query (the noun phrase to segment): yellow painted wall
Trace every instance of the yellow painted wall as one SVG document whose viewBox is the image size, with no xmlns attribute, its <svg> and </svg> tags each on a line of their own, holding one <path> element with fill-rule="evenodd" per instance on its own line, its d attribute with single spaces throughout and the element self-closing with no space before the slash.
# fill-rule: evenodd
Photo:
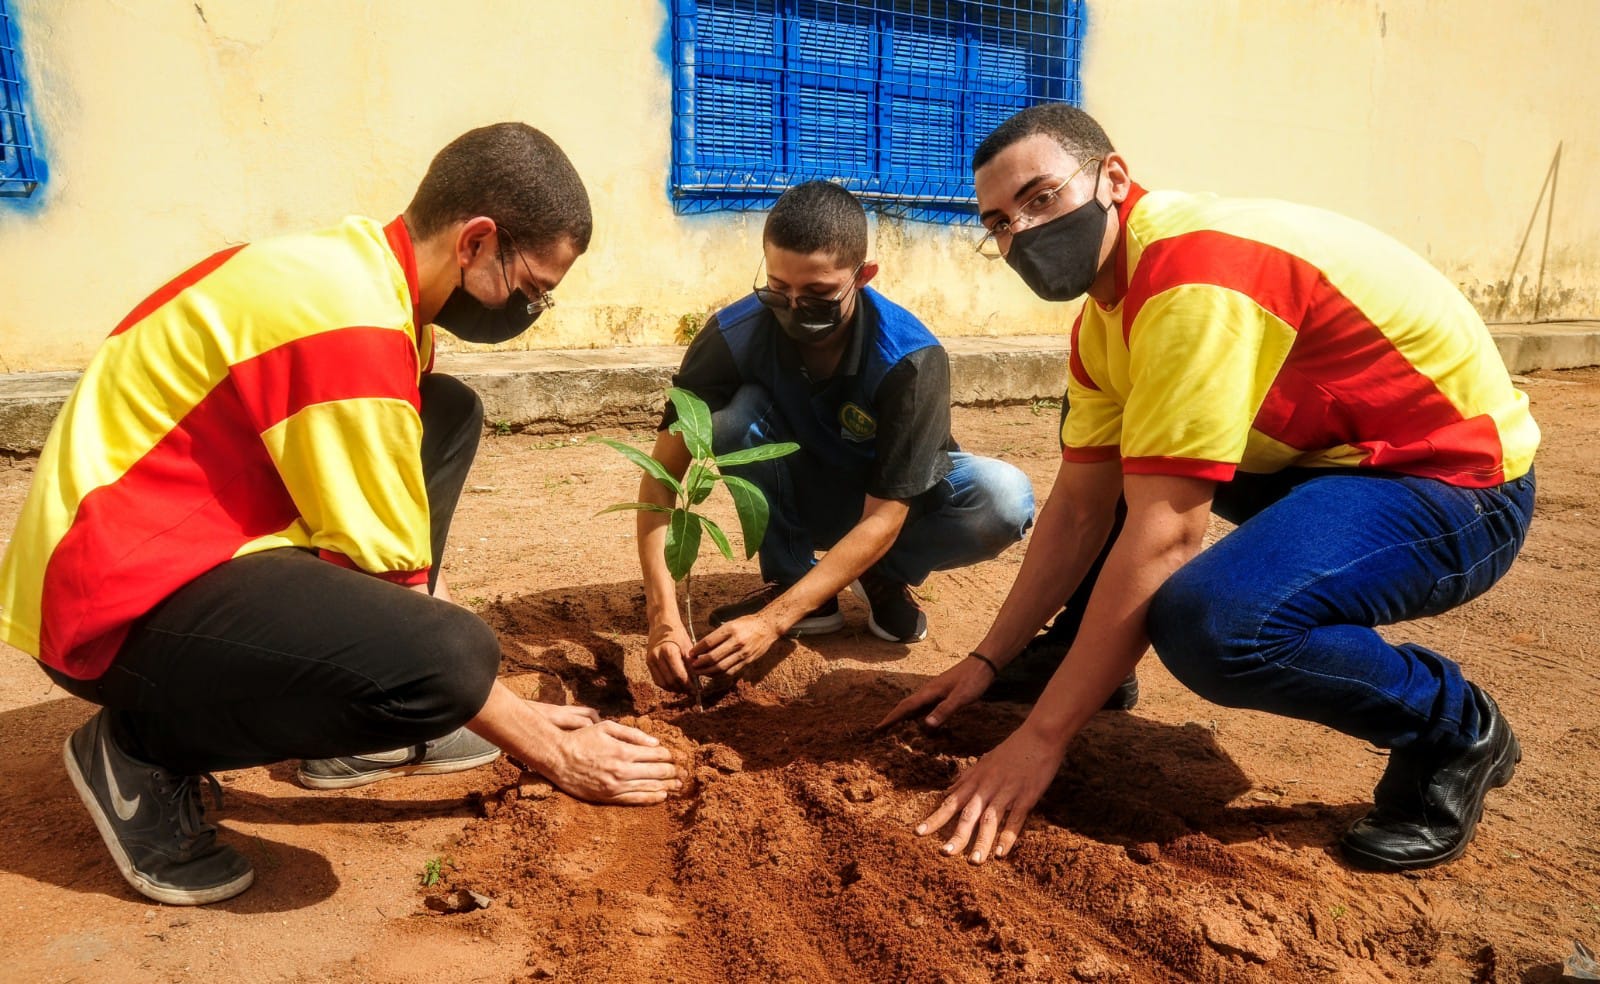
<svg viewBox="0 0 1600 984">
<path fill-rule="evenodd" d="M 403 0 L 6 0 L 17 24 L 50 179 L 33 202 L 0 202 L 0 372 L 80 367 L 119 318 L 150 290 L 200 257 L 231 243 L 333 222 L 350 211 L 386 218 L 402 210 L 433 151 L 462 130 L 490 121 L 521 118 L 549 132 L 569 153 L 589 187 L 598 223 L 592 248 L 557 294 L 561 305 L 513 348 L 668 342 L 682 316 L 700 314 L 747 291 L 759 256 L 760 215 L 675 216 L 667 200 L 670 80 L 658 54 L 666 17 L 663 0 L 590 0 L 584 3 Z M 1086 99 L 1147 185 L 1288 197 L 1345 211 L 1392 232 L 1434 261 L 1492 313 L 1557 142 L 1566 141 L 1542 305 L 1545 316 L 1593 317 L 1600 299 L 1600 192 L 1593 186 L 1600 149 L 1600 76 L 1587 67 L 1589 41 L 1600 36 L 1600 2 L 1565 0 L 1092 0 L 1084 76 Z M 883 289 L 946 335 L 1065 332 L 1073 308 L 1036 301 L 1007 269 L 971 254 L 969 230 L 883 219 L 873 222 Z M 1528 315 L 1544 226 L 1537 225 L 1519 279 L 1529 280 L 1507 315 Z"/>
</svg>

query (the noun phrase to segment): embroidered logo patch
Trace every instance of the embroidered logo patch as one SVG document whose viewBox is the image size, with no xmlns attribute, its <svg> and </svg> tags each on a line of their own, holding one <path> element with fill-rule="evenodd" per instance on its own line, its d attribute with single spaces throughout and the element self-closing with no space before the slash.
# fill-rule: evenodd
<svg viewBox="0 0 1600 984">
<path fill-rule="evenodd" d="M 876 434 L 876 420 L 863 409 L 854 403 L 847 402 L 839 410 L 839 421 L 846 432 L 851 436 L 859 440 L 871 439 Z"/>
</svg>

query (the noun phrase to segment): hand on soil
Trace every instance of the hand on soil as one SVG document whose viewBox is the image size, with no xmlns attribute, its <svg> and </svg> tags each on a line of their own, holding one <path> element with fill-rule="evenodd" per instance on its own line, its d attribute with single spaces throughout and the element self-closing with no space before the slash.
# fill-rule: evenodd
<svg viewBox="0 0 1600 984">
<path fill-rule="evenodd" d="M 709 675 L 730 676 L 766 653 L 781 635 L 770 619 L 759 612 L 724 623 L 699 640 L 690 652 L 690 667 L 694 672 Z"/>
<path fill-rule="evenodd" d="M 895 706 L 875 727 L 880 729 L 906 719 L 931 704 L 936 705 L 924 720 L 927 727 L 938 727 L 947 721 L 956 711 L 978 699 L 992 682 L 993 671 L 984 663 L 971 658 L 960 661 L 927 683 Z"/>
<path fill-rule="evenodd" d="M 565 731 L 577 730 L 599 722 L 600 718 L 598 712 L 591 708 L 579 705 L 561 705 L 532 701 L 527 702 L 552 724 Z"/>
<path fill-rule="evenodd" d="M 694 693 L 697 689 L 697 682 L 686 667 L 685 657 L 692 649 L 693 643 L 688 634 L 681 626 L 668 626 L 662 625 L 651 629 L 646 655 L 646 662 L 653 681 L 657 686 L 667 690 L 682 693 Z"/>
<path fill-rule="evenodd" d="M 971 848 L 969 859 L 972 863 L 982 863 L 999 840 L 993 856 L 1004 857 L 1018 838 L 1026 818 L 1059 770 L 1066 748 L 1040 736 L 1025 723 L 960 777 L 938 808 L 915 828 L 919 837 L 939 829 L 953 819 L 958 819 L 956 830 L 941 850 L 951 856 Z"/>
<path fill-rule="evenodd" d="M 550 766 L 546 776 L 568 793 L 591 802 L 630 805 L 645 805 L 663 802 L 669 794 L 683 787 L 671 752 L 654 737 L 639 730 L 610 720 L 563 732 L 555 761 Z"/>
</svg>

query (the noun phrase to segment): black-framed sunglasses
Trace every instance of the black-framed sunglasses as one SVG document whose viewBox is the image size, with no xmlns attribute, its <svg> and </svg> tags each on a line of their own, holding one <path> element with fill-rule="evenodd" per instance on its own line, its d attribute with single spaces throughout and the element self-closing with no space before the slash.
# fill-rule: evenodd
<svg viewBox="0 0 1600 984">
<path fill-rule="evenodd" d="M 792 299 L 784 292 L 775 290 L 768 286 L 761 286 L 761 273 L 765 263 L 764 258 L 753 278 L 753 290 L 759 302 L 773 311 L 780 312 L 793 309 L 802 320 L 835 317 L 842 302 L 854 284 L 864 266 L 864 261 L 853 271 L 847 284 L 833 297 L 820 297 L 800 293 Z"/>
<path fill-rule="evenodd" d="M 511 303 L 509 295 L 520 294 L 527 298 L 526 313 L 534 318 L 556 306 L 553 294 L 537 286 L 533 273 L 521 253 L 516 249 L 513 236 L 497 222 L 497 230 L 508 243 L 502 245 L 500 256 L 502 267 L 502 275 L 508 290 L 508 304 Z M 520 288 L 512 285 L 506 268 L 507 254 L 516 254 L 521 261 L 528 276 L 529 288 L 535 292 L 531 297 Z"/>
</svg>

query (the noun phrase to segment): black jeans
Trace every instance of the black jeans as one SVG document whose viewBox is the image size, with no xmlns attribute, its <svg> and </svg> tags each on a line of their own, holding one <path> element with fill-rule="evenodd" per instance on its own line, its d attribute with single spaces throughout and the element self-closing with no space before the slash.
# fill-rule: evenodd
<svg viewBox="0 0 1600 984">
<path fill-rule="evenodd" d="M 413 744 L 447 734 L 475 716 L 486 700 L 498 669 L 500 648 L 492 629 L 465 609 L 319 559 L 309 551 L 285 547 L 230 560 L 186 584 L 137 622 L 109 670 L 96 680 L 75 680 L 47 667 L 46 671 L 65 691 L 108 708 L 114 736 L 131 755 L 180 774 L 248 767 L 293 758 L 320 758 L 371 752 Z M 451 520 L 481 435 L 482 405 L 473 390 L 454 378 L 431 373 L 421 383 L 422 459 L 430 511 L 434 586 Z"/>
</svg>

